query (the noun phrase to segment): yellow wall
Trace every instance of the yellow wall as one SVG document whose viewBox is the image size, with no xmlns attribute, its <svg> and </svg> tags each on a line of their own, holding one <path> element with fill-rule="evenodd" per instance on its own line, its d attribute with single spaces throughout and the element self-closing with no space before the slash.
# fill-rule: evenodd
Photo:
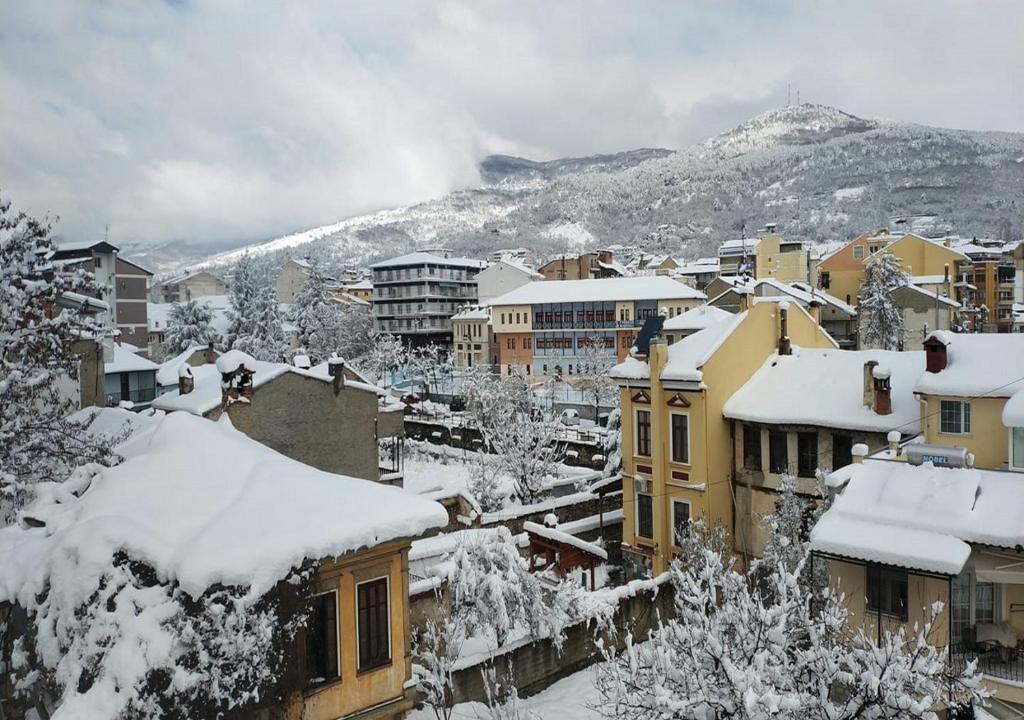
<svg viewBox="0 0 1024 720">
<path fill-rule="evenodd" d="M 971 407 L 971 433 L 966 435 L 949 435 L 940 433 L 939 400 L 964 400 L 964 398 L 933 396 L 928 395 L 922 399 L 922 426 L 926 443 L 965 448 L 975 456 L 975 466 L 979 468 L 999 469 L 1009 460 L 1009 442 L 1008 431 L 1002 424 L 1001 415 L 1007 398 L 978 398 L 969 400 Z"/>
<path fill-rule="evenodd" d="M 492 328 L 495 333 L 513 333 L 532 332 L 532 305 L 505 305 L 503 306 L 494 306 L 491 311 Z M 518 322 L 516 321 L 518 312 Z"/>
<path fill-rule="evenodd" d="M 367 552 L 359 553 L 322 567 L 319 574 L 317 591 L 337 590 L 339 602 L 338 614 L 340 642 L 341 679 L 306 693 L 301 717 L 305 720 L 325 720 L 346 716 L 357 711 L 394 701 L 400 705 L 407 704 L 403 685 L 411 676 L 411 651 L 408 612 L 408 570 L 407 561 L 408 543 L 392 543 Z M 357 667 L 358 651 L 356 640 L 356 582 L 387 576 L 390 582 L 391 664 L 359 674 Z"/>
<path fill-rule="evenodd" d="M 784 253 L 780 251 L 782 239 L 776 235 L 768 235 L 760 238 L 757 246 L 755 271 L 757 279 L 773 278 L 785 282 L 809 282 L 809 256 L 806 250 L 801 250 Z"/>
<path fill-rule="evenodd" d="M 658 312 L 666 314 L 669 317 L 673 317 L 701 305 L 704 301 L 700 299 L 668 299 L 664 300 L 659 300 L 657 304 Z"/>
<path fill-rule="evenodd" d="M 655 381 L 635 384 L 620 391 L 623 411 L 624 509 L 623 542 L 625 546 L 644 546 L 653 553 L 653 572 L 658 573 L 667 568 L 672 556 L 671 501 L 678 498 L 691 503 L 691 517 L 703 517 L 712 525 L 719 523 L 734 533 L 732 489 L 733 474 L 731 427 L 721 413 L 725 402 L 763 363 L 766 357 L 776 350 L 779 332 L 779 307 L 776 303 L 762 302 L 755 305 L 704 366 L 702 388 L 678 389 L 664 386 L 659 379 L 667 345 L 653 344 L 650 360 Z M 654 544 L 636 538 L 635 486 L 632 480 L 638 464 L 651 466 L 650 482 L 654 501 Z M 789 335 L 793 344 L 805 347 L 836 347 L 805 312 L 791 303 L 789 313 Z M 673 412 L 689 413 L 690 455 L 688 465 L 672 463 L 669 442 L 669 415 Z M 652 455 L 649 459 L 635 455 L 635 411 L 638 407 L 652 412 Z M 635 402 L 632 398 L 642 389 L 650 396 L 650 404 Z M 689 403 L 689 407 L 674 407 L 668 403 L 677 395 Z M 672 478 L 672 470 L 689 474 L 686 480 Z"/>
</svg>

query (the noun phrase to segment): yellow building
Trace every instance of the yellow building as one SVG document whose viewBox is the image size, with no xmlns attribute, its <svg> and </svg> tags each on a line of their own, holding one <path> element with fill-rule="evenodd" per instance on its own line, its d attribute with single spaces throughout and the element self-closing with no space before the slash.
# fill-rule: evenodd
<svg viewBox="0 0 1024 720">
<path fill-rule="evenodd" d="M 722 275 L 736 275 L 747 273 L 757 279 L 774 279 L 784 282 L 808 282 L 810 278 L 810 254 L 801 242 L 796 240 L 785 240 L 774 232 L 774 226 L 770 226 L 771 231 L 759 237 L 725 241 L 719 248 L 720 271 Z"/>
<path fill-rule="evenodd" d="M 451 318 L 453 330 L 452 345 L 454 366 L 461 368 L 467 368 L 493 365 L 496 358 L 491 349 L 492 337 L 489 308 L 480 306 L 470 306 L 461 310 Z"/>
<path fill-rule="evenodd" d="M 677 549 L 676 530 L 683 531 L 690 518 L 702 517 L 712 525 L 719 523 L 732 532 L 734 512 L 733 487 L 733 448 L 730 424 L 723 415 L 723 406 L 774 351 L 788 351 L 789 344 L 812 348 L 836 348 L 835 344 L 807 312 L 794 303 L 772 299 L 756 299 L 748 295 L 740 312 L 669 346 L 659 336 L 652 340 L 646 359 L 628 358 L 610 373 L 621 387 L 624 519 L 623 528 L 623 554 L 635 574 L 664 572 Z"/>
<path fill-rule="evenodd" d="M 887 230 L 881 230 L 871 233 L 865 233 L 821 260 L 818 266 L 818 285 L 834 296 L 854 306 L 857 302 L 867 259 L 885 248 L 898 258 L 905 272 L 912 276 L 947 276 L 951 279 L 958 277 L 959 264 L 968 260 L 965 255 L 944 245 L 942 241 L 931 240 L 915 234 L 894 234 Z M 947 292 L 949 298 L 955 295 L 951 292 Z"/>
</svg>

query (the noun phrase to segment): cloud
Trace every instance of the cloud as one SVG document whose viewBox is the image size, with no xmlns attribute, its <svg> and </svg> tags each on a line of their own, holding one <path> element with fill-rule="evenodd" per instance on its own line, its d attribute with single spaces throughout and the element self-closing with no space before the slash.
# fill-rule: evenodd
<svg viewBox="0 0 1024 720">
<path fill-rule="evenodd" d="M 948 1 L 897 5 L 879 2 L 754 3 L 470 2 L 280 3 L 79 3 L 5 3 L 0 10 L 0 148 L 0 188 L 24 209 L 59 214 L 64 235 L 97 237 L 109 222 L 112 237 L 123 242 L 256 240 L 373 210 L 423 200 L 478 181 L 476 163 L 490 151 L 548 157 L 613 151 L 642 146 L 683 146 L 785 102 L 787 84 L 799 88 L 803 99 L 831 104 L 856 114 L 975 129 L 1024 130 L 1024 101 L 1019 80 L 1024 74 L 1024 8 L 1013 1 L 977 5 Z"/>
</svg>

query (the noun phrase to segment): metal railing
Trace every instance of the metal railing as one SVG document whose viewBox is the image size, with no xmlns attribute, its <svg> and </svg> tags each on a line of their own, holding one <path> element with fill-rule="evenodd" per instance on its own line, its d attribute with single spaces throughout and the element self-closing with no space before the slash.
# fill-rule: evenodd
<svg viewBox="0 0 1024 720">
<path fill-rule="evenodd" d="M 1024 655 L 1019 650 L 1011 648 L 993 648 L 989 649 L 977 650 L 954 649 L 950 654 L 955 667 L 961 667 L 969 661 L 977 659 L 978 663 L 978 671 L 993 678 L 1006 680 L 1017 683 L 1024 683 Z"/>
</svg>

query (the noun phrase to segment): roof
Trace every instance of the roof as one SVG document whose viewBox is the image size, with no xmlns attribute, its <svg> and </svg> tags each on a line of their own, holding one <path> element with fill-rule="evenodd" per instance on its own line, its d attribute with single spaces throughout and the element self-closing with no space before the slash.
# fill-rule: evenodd
<svg viewBox="0 0 1024 720">
<path fill-rule="evenodd" d="M 770 287 L 796 300 L 806 307 L 813 300 L 832 307 L 850 317 L 856 316 L 856 309 L 850 305 L 805 283 L 787 283 L 771 278 L 757 280 L 753 287 L 757 288 Z"/>
<path fill-rule="evenodd" d="M 676 275 L 689 275 L 711 273 L 717 273 L 720 268 L 720 259 L 716 257 L 714 258 L 701 258 L 691 263 L 681 264 L 671 270 L 671 274 Z"/>
<path fill-rule="evenodd" d="M 934 304 L 936 300 L 936 292 L 922 288 L 914 284 L 907 284 L 894 289 L 891 293 L 895 299 L 899 294 L 907 294 L 913 297 L 920 296 L 927 299 L 930 303 Z M 939 294 L 938 299 L 939 303 L 951 308 L 956 309 L 961 307 L 961 303 Z"/>
<path fill-rule="evenodd" d="M 925 366 L 925 352 L 907 351 L 815 349 L 794 347 L 791 355 L 771 355 L 764 364 L 724 405 L 723 413 L 726 417 L 744 421 L 778 424 L 806 425 L 874 432 L 886 432 L 895 429 L 905 435 L 920 432 L 920 409 L 913 392 L 914 385 Z M 863 404 L 863 368 L 867 361 L 878 361 L 878 368 L 890 371 L 892 414 L 879 415 Z"/>
<path fill-rule="evenodd" d="M 356 290 L 373 290 L 373 285 L 372 280 L 368 279 L 364 279 L 357 282 L 345 285 L 345 289 L 349 291 Z"/>
<path fill-rule="evenodd" d="M 443 265 L 482 269 L 486 265 L 484 261 L 473 259 L 454 257 L 443 257 L 425 252 L 413 252 L 404 255 L 386 260 L 370 265 L 371 269 L 383 268 L 410 265 L 410 266 L 431 264 L 436 265 Z"/>
<path fill-rule="evenodd" d="M 1018 333 L 998 334 L 966 334 L 938 331 L 928 336 L 937 339 L 946 344 L 947 364 L 943 370 L 937 373 L 924 372 L 915 387 L 915 392 L 931 395 L 943 395 L 963 397 L 1010 397 L 1024 387 L 1024 334 Z"/>
<path fill-rule="evenodd" d="M 748 253 L 755 253 L 761 238 L 744 238 L 742 239 L 732 239 L 724 241 L 718 248 L 718 255 L 721 256 L 743 255 L 744 250 Z"/>
<path fill-rule="evenodd" d="M 94 240 L 92 241 L 60 241 L 55 244 L 55 250 L 57 253 L 74 252 L 89 250 L 106 253 L 119 251 L 117 247 L 104 240 Z"/>
<path fill-rule="evenodd" d="M 155 273 L 137 262 L 122 256 L 118 256 L 118 260 L 132 266 L 133 267 L 144 272 L 147 276 L 153 276 Z"/>
<path fill-rule="evenodd" d="M 502 264 L 521 272 L 534 279 L 544 279 L 543 275 L 524 263 L 509 257 L 502 257 L 486 268 L 481 272 L 485 272 Z"/>
<path fill-rule="evenodd" d="M 721 345 L 742 322 L 748 316 L 746 311 L 714 323 L 706 328 L 684 338 L 668 347 L 668 358 L 660 378 L 698 382 L 704 378 L 700 369 Z M 629 357 L 623 362 L 613 367 L 609 374 L 612 378 L 631 379 L 650 379 L 650 369 L 648 363 Z"/>
<path fill-rule="evenodd" d="M 909 277 L 909 282 L 914 285 L 945 284 L 948 280 L 947 276 L 940 274 L 936 274 L 934 275 L 917 275 Z"/>
<path fill-rule="evenodd" d="M 154 362 L 138 354 L 139 348 L 125 343 L 113 342 L 113 356 L 111 362 L 104 363 L 104 374 L 130 372 L 156 371 L 161 367 Z"/>
<path fill-rule="evenodd" d="M 705 299 L 705 295 L 691 287 L 669 277 L 661 276 L 634 277 L 574 280 L 537 281 L 528 283 L 490 301 L 490 306 L 511 305 L 527 305 L 564 302 L 594 302 L 683 299 Z"/>
<path fill-rule="evenodd" d="M 953 575 L 961 571 L 970 554 L 968 542 L 1010 548 L 1024 544 L 1024 487 L 1018 474 L 969 468 L 938 468 L 929 463 L 917 466 L 898 461 L 867 459 L 844 469 L 849 478 L 843 491 L 811 532 L 812 549 L 861 560 Z"/>
<path fill-rule="evenodd" d="M 187 349 L 160 364 L 156 376 L 156 381 L 159 386 L 173 386 L 177 385 L 180 377 L 179 370 L 183 364 L 187 364 L 187 360 L 196 352 L 205 352 L 208 348 L 205 346 L 194 344 Z"/>
<path fill-rule="evenodd" d="M 306 559 L 328 558 L 398 539 L 414 537 L 448 522 L 442 506 L 397 488 L 321 471 L 283 456 L 233 428 L 228 420 L 211 421 L 184 413 L 170 413 L 120 446 L 117 451 L 126 460 L 113 468 L 99 468 L 90 479 L 84 473 L 80 496 L 43 487 L 39 499 L 24 511 L 47 525 L 28 529 L 15 526 L 0 530 L 0 556 L 5 571 L 0 582 L 0 598 L 29 600 L 47 584 L 58 581 L 87 600 L 117 552 L 124 550 L 154 567 L 162 579 L 175 580 L 194 598 L 215 583 L 250 587 L 259 597 Z"/>
<path fill-rule="evenodd" d="M 471 306 L 463 309 L 451 317 L 451 321 L 476 320 L 490 320 L 490 312 L 488 307 L 480 306 Z"/>
<path fill-rule="evenodd" d="M 221 368 L 227 371 L 234 370 L 241 364 L 254 369 L 253 384 L 254 390 L 287 373 L 292 373 L 328 383 L 332 382 L 327 363 L 322 363 L 309 369 L 297 368 L 292 364 L 258 361 L 236 349 L 219 356 L 216 365 L 206 364 L 191 368 L 194 380 L 193 390 L 183 395 L 177 390 L 158 396 L 153 402 L 152 407 L 168 411 L 180 410 L 197 415 L 204 415 L 219 407 L 222 401 Z M 346 379 L 344 386 L 381 395 L 386 394 L 383 389 L 367 383 Z"/>
<path fill-rule="evenodd" d="M 523 524 L 523 530 L 527 533 L 564 545 L 570 546 L 580 551 L 603 560 L 608 560 L 607 552 L 597 544 L 583 540 L 566 532 L 533 522 L 528 521 Z"/>
<path fill-rule="evenodd" d="M 224 282 L 222 278 L 207 270 L 195 270 L 166 279 L 161 284 L 165 286 L 180 283 L 200 275 L 208 275 L 221 282 Z"/>
<path fill-rule="evenodd" d="M 710 305 L 705 304 L 689 310 L 674 317 L 666 319 L 663 325 L 663 330 L 667 331 L 674 330 L 697 330 L 702 329 L 718 321 L 732 317 L 732 313 Z"/>
<path fill-rule="evenodd" d="M 1024 388 L 1016 391 L 1012 397 L 1005 403 L 1002 414 L 1002 421 L 1005 427 L 1013 427 L 1024 428 Z"/>
</svg>

